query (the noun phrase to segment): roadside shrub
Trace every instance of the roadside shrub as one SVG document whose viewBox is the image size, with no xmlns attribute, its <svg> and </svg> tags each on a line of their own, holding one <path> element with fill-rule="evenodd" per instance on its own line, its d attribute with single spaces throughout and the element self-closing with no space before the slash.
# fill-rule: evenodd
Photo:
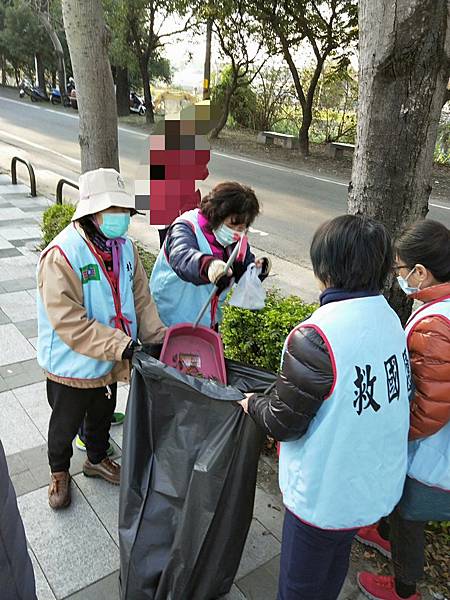
<svg viewBox="0 0 450 600">
<path fill-rule="evenodd" d="M 148 277 L 150 277 L 152 271 L 156 260 L 157 256 L 145 249 L 145 247 L 139 242 L 135 242 L 136 247 L 141 260 L 145 270 Z"/>
<path fill-rule="evenodd" d="M 434 162 L 444 165 L 450 165 L 450 124 L 447 119 L 439 124 L 435 148 L 434 153 Z"/>
<path fill-rule="evenodd" d="M 69 204 L 61 205 L 55 204 L 46 209 L 43 215 L 41 228 L 43 241 L 42 242 L 42 248 L 44 248 L 69 224 L 75 211 L 75 206 Z"/>
<path fill-rule="evenodd" d="M 240 77 L 240 84 L 232 95 L 230 103 L 230 111 L 227 125 L 232 128 L 245 127 L 254 128 L 254 115 L 256 108 L 256 95 L 250 86 L 250 83 L 244 78 Z M 212 100 L 218 106 L 223 106 L 226 92 L 232 86 L 232 70 L 231 65 L 227 65 L 222 71 L 217 82 L 212 89 Z"/>
<path fill-rule="evenodd" d="M 279 368 L 283 344 L 289 332 L 298 324 L 309 317 L 318 306 L 303 302 L 300 298 L 295 296 L 283 297 L 278 289 L 268 290 L 265 309 L 258 311 L 254 311 L 242 309 L 227 305 L 224 311 L 224 318 L 220 330 L 222 335 L 226 357 L 276 372 Z"/>
</svg>

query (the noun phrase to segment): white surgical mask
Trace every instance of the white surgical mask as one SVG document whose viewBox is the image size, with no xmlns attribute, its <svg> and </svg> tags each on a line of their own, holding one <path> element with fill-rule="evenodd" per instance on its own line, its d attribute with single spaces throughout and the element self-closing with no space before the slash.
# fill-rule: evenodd
<svg viewBox="0 0 450 600">
<path fill-rule="evenodd" d="M 243 233 L 234 230 L 223 223 L 218 228 L 214 230 L 214 234 L 217 240 L 222 246 L 226 247 L 241 239 Z"/>
<path fill-rule="evenodd" d="M 400 274 L 397 278 L 398 283 L 400 287 L 405 294 L 409 295 L 417 293 L 420 289 L 421 288 L 416 287 L 412 287 L 408 286 L 408 279 L 415 270 L 415 266 L 404 279 Z"/>
</svg>

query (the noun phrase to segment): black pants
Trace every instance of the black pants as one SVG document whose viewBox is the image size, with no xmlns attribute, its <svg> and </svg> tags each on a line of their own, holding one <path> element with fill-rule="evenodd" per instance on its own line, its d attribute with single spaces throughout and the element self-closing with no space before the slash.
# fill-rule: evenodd
<svg viewBox="0 0 450 600">
<path fill-rule="evenodd" d="M 85 423 L 86 447 L 88 459 L 95 464 L 101 462 L 107 455 L 111 418 L 116 407 L 117 384 L 106 387 L 87 389 L 81 389 L 67 386 L 47 379 L 47 397 L 52 410 L 49 424 L 48 441 L 48 455 L 51 472 L 65 471 L 69 469 L 73 451 L 72 442 L 84 419 Z"/>
<path fill-rule="evenodd" d="M 414 585 L 422 578 L 424 570 L 425 550 L 425 522 L 404 520 L 396 509 L 389 517 L 389 519 L 383 519 L 380 523 L 379 528 L 380 532 L 384 538 L 389 538 L 391 542 L 392 554 L 394 566 L 395 579 L 403 584 Z"/>
<path fill-rule="evenodd" d="M 278 596 L 278 600 L 337 600 L 348 570 L 351 547 L 356 530 L 323 530 L 306 524 L 301 521 L 290 512 L 286 511 L 283 528 Z"/>
</svg>

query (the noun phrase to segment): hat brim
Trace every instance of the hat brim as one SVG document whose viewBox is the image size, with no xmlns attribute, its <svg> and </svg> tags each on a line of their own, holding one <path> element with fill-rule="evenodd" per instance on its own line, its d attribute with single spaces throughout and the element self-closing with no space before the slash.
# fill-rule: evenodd
<svg viewBox="0 0 450 600">
<path fill-rule="evenodd" d="M 135 202 L 134 198 L 125 192 L 104 192 L 79 201 L 72 219 L 74 221 L 86 216 L 97 213 L 112 207 L 117 207 L 129 209 L 132 216 L 137 213 L 135 206 Z"/>
</svg>

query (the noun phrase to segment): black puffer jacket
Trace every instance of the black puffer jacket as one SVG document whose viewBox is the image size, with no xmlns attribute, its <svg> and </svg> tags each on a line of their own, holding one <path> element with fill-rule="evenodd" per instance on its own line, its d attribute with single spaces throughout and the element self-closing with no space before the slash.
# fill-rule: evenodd
<svg viewBox="0 0 450 600">
<path fill-rule="evenodd" d="M 278 378 L 275 391 L 270 395 L 254 395 L 249 400 L 249 414 L 267 433 L 279 441 L 292 441 L 301 438 L 306 432 L 310 423 L 333 388 L 334 376 L 332 362 L 325 342 L 316 329 L 306 323 L 291 332 L 284 357 L 282 371 Z M 357 291 L 351 292 L 330 287 L 322 293 L 320 299 L 321 305 L 348 299 L 379 295 L 379 291 Z"/>
<path fill-rule="evenodd" d="M 331 360 L 324 340 L 316 330 L 310 327 L 301 325 L 290 334 L 286 351 L 284 357 L 282 371 L 278 378 L 276 387 L 273 393 L 267 396 L 256 394 L 249 399 L 249 413 L 256 422 L 270 435 L 279 441 L 292 441 L 300 438 L 306 432 L 311 421 L 332 389 L 334 378 Z"/>
</svg>

